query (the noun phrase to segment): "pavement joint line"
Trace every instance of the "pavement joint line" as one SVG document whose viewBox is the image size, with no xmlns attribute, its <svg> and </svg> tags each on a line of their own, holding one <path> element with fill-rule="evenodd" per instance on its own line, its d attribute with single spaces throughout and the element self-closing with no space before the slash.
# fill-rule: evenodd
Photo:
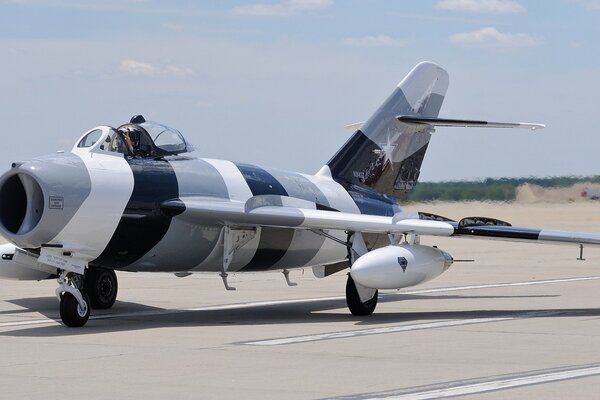
<svg viewBox="0 0 600 400">
<path fill-rule="evenodd" d="M 468 325 L 499 322 L 523 319 L 555 316 L 564 314 L 565 310 L 557 311 L 548 310 L 548 311 L 525 312 L 496 317 L 482 318 L 476 318 L 448 321 L 443 321 L 424 323 L 392 326 L 355 330 L 296 336 L 290 337 L 243 342 L 237 343 L 243 345 L 266 346 L 274 346 L 296 344 L 326 340 L 341 339 L 375 335 L 396 333 L 430 329 L 435 329 Z"/>
<path fill-rule="evenodd" d="M 214 311 L 238 309 L 266 306 L 293 304 L 298 304 L 319 301 L 335 301 L 344 300 L 345 296 L 335 296 L 331 297 L 325 297 L 301 299 L 295 299 L 268 301 L 262 301 L 209 306 L 194 307 L 179 309 L 168 309 L 137 311 L 107 314 L 94 315 L 90 316 L 90 320 L 100 320 L 118 318 L 124 318 L 167 315 L 189 312 L 206 311 Z M 387 297 L 402 295 L 424 294 L 433 293 L 506 287 L 539 285 L 548 284 L 600 280 L 600 276 L 566 278 L 547 280 L 515 282 L 492 284 L 473 285 L 405 291 L 401 291 L 389 293 L 381 293 L 380 296 Z M 0 324 L 0 328 L 36 325 L 55 324 L 61 324 L 60 319 L 48 318 L 41 318 L 24 321 L 4 322 Z"/>
<path fill-rule="evenodd" d="M 521 387 L 581 378 L 600 375 L 600 364 L 589 364 L 589 365 L 564 368 L 540 370 L 479 379 L 474 379 L 443 383 L 417 388 L 411 388 L 392 391 L 335 397 L 332 399 L 359 400 L 376 400 L 380 399 L 395 400 L 424 400 L 455 397 L 505 390 Z"/>
</svg>

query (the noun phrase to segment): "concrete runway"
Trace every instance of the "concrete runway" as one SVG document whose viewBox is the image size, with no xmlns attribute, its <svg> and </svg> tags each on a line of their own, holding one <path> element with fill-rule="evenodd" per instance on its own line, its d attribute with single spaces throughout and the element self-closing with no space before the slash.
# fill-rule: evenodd
<svg viewBox="0 0 600 400">
<path fill-rule="evenodd" d="M 577 261 L 577 246 L 522 244 L 485 240 L 424 238 L 421 243 L 438 245 L 458 259 L 475 258 L 475 262 L 455 263 L 446 274 L 423 286 L 397 291 L 380 292 L 380 302 L 374 316 L 361 318 L 350 316 L 344 301 L 345 274 L 341 273 L 318 281 L 309 270 L 292 272 L 291 277 L 300 285 L 288 288 L 281 273 L 234 275 L 230 283 L 239 290 L 227 293 L 218 276 L 196 275 L 181 279 L 167 274 L 119 274 L 120 294 L 113 310 L 92 313 L 92 319 L 81 329 L 68 329 L 58 323 L 58 301 L 53 296 L 56 282 L 0 282 L 0 397 L 8 399 L 29 398 L 113 398 L 117 399 L 242 398 L 280 399 L 285 398 L 399 398 L 424 399 L 456 396 L 469 399 L 594 398 L 600 397 L 600 248 L 585 248 L 586 261 Z M 481 215 L 500 217 L 518 225 L 600 231 L 600 203 L 553 205 L 434 205 L 410 207 L 454 217 Z"/>
</svg>

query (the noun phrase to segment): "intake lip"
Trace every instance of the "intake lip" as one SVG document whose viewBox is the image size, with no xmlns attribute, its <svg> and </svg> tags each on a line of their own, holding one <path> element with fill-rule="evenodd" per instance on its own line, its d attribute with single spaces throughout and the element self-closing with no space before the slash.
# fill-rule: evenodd
<svg viewBox="0 0 600 400">
<path fill-rule="evenodd" d="M 51 243 L 65 228 L 91 192 L 91 179 L 87 168 L 83 160 L 75 154 L 67 153 L 39 157 L 12 168 L 0 177 L 0 234 L 18 247 L 30 249 L 39 248 L 42 244 Z M 72 240 L 78 240 L 82 238 L 78 231 L 73 235 Z"/>
<path fill-rule="evenodd" d="M 0 182 L 0 230 L 7 236 L 18 236 L 26 234 L 32 231 L 38 224 L 42 218 L 44 207 L 44 193 L 40 184 L 35 177 L 23 171 L 20 171 L 7 176 Z"/>
</svg>

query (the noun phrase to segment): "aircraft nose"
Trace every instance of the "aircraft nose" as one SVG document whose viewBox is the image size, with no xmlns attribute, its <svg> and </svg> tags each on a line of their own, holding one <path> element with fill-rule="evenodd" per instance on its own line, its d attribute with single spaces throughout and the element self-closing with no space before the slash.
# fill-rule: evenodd
<svg viewBox="0 0 600 400">
<path fill-rule="evenodd" d="M 66 225 L 89 194 L 91 187 L 89 175 L 83 162 L 75 155 L 57 155 L 35 159 L 24 163 L 15 163 L 11 169 L 0 178 L 0 234 L 19 246 L 25 248 L 36 248 L 51 241 Z"/>
<path fill-rule="evenodd" d="M 17 172 L 7 177 L 5 181 L 0 185 L 0 221 L 4 229 L 13 234 L 18 235 L 26 234 L 36 227 L 40 220 L 43 214 L 44 204 L 44 194 L 42 189 L 35 176 L 22 172 Z"/>
</svg>

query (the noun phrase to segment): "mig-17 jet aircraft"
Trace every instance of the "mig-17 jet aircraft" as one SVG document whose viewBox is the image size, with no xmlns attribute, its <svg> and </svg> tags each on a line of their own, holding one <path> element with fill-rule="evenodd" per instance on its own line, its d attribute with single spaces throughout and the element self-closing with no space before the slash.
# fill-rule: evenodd
<svg viewBox="0 0 600 400">
<path fill-rule="evenodd" d="M 289 270 L 310 267 L 318 278 L 349 269 L 346 288 L 347 305 L 353 315 L 370 315 L 375 311 L 379 289 L 396 289 L 412 286 L 437 277 L 451 266 L 453 258 L 441 249 L 420 245 L 420 235 L 458 236 L 600 245 L 600 234 L 519 228 L 492 218 L 468 217 L 458 221 L 427 213 L 402 213 L 399 200 L 416 186 L 421 166 L 434 127 L 544 128 L 542 124 L 508 123 L 438 118 L 449 82 L 447 71 L 430 62 L 418 64 L 366 122 L 356 125 L 356 132 L 314 176 L 222 160 L 194 158 L 186 154 L 193 149 L 179 131 L 136 115 L 121 127 L 99 126 L 82 135 L 69 153 L 59 153 L 12 164 L 12 168 L 0 177 L 0 234 L 11 243 L 0 246 L 0 277 L 24 280 L 57 279 L 61 318 L 66 326 L 84 326 L 92 308 L 105 309 L 114 305 L 118 286 L 115 271 L 171 272 L 178 276 L 199 272 L 219 274 L 228 290 L 227 274 L 263 271 L 282 271 L 289 285 Z"/>
</svg>

